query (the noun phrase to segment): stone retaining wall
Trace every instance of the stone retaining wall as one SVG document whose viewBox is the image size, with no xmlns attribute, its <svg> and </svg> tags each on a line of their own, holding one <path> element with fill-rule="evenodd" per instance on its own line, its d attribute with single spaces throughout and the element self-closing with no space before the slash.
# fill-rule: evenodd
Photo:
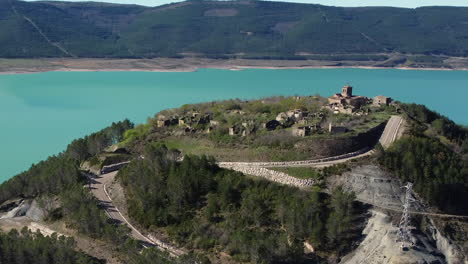
<svg viewBox="0 0 468 264">
<path fill-rule="evenodd" d="M 115 171 L 119 170 L 126 165 L 130 163 L 130 161 L 124 161 L 126 162 L 122 162 L 105 166 L 104 165 L 100 171 L 100 174 L 106 174 Z"/>
<path fill-rule="evenodd" d="M 313 179 L 299 179 L 288 175 L 288 174 L 260 167 L 236 166 L 220 166 L 227 169 L 234 170 L 246 174 L 261 177 L 271 181 L 283 184 L 300 188 L 307 188 L 317 183 L 317 181 Z"/>
<path fill-rule="evenodd" d="M 365 148 L 354 152 L 348 153 L 341 155 L 319 159 L 312 160 L 296 161 L 274 162 L 218 162 L 218 166 L 223 167 L 262 167 L 271 167 L 286 166 L 305 165 L 309 165 L 313 164 L 333 161 L 338 160 L 345 159 L 357 156 L 365 153 L 371 150 L 369 148 Z"/>
</svg>

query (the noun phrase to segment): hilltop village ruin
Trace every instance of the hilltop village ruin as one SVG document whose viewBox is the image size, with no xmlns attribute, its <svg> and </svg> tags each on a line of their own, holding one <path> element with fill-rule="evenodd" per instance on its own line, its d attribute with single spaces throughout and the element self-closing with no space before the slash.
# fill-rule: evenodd
<svg viewBox="0 0 468 264">
<path fill-rule="evenodd" d="M 293 136 L 300 137 L 306 137 L 315 134 L 335 134 L 348 132 L 350 128 L 334 122 L 334 116 L 340 115 L 355 116 L 368 116 L 371 110 L 392 104 L 392 98 L 380 95 L 371 99 L 365 96 L 353 95 L 353 86 L 346 85 L 342 88 L 341 93 L 337 93 L 321 101 L 316 96 L 302 97 L 296 96 L 291 98 L 299 107 L 277 113 L 272 116 L 262 113 L 261 106 L 258 106 L 259 112 L 247 111 L 243 105 L 256 104 L 260 103 L 265 105 L 278 103 L 280 99 L 270 98 L 259 101 L 241 101 L 218 111 L 209 107 L 196 107 L 196 104 L 191 109 L 164 111 L 156 116 L 156 126 L 161 129 L 172 127 L 177 127 L 176 135 L 201 133 L 208 134 L 215 132 L 224 133 L 232 137 L 237 136 L 244 137 L 264 131 L 271 131 L 281 129 L 288 129 Z M 313 111 L 307 108 L 312 100 L 316 100 L 316 106 Z M 211 103 L 213 107 L 217 103 Z"/>
</svg>

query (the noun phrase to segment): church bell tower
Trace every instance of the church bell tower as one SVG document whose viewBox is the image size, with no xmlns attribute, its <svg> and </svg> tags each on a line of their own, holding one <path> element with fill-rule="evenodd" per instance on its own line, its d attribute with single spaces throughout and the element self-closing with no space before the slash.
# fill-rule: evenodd
<svg viewBox="0 0 468 264">
<path fill-rule="evenodd" d="M 352 86 L 347 85 L 342 88 L 342 93 L 340 94 L 344 97 L 352 97 L 352 88 L 353 90 Z"/>
</svg>

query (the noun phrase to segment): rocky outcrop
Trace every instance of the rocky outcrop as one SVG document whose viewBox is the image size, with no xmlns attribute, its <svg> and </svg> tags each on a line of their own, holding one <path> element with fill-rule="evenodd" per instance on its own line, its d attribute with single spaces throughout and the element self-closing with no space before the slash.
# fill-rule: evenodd
<svg viewBox="0 0 468 264">
<path fill-rule="evenodd" d="M 23 200 L 24 199 L 13 199 L 15 200 L 11 200 L 7 201 L 0 205 L 0 213 L 3 213 L 8 212 L 12 209 L 18 207 Z"/>
<path fill-rule="evenodd" d="M 437 228 L 433 220 L 429 219 L 429 223 L 428 229 L 432 236 L 432 238 L 436 243 L 437 249 L 443 253 L 448 264 L 459 264 L 468 263 L 467 252 L 463 252 L 463 250 L 457 245 L 451 242 L 448 238 L 444 237 L 441 233 Z"/>
<path fill-rule="evenodd" d="M 26 211 L 25 216 L 26 216 L 32 220 L 37 221 L 41 221 L 45 219 L 46 217 L 46 213 L 45 211 L 39 204 L 36 200 L 33 200 L 28 210 Z"/>
<path fill-rule="evenodd" d="M 379 167 L 374 165 L 365 165 L 354 169 L 341 175 L 336 175 L 327 177 L 326 181 L 328 189 L 330 190 L 337 186 L 343 186 L 344 190 L 353 191 L 356 195 L 357 199 L 362 202 L 388 208 L 401 209 L 404 193 L 402 186 L 398 178 L 392 176 L 388 173 L 384 171 Z"/>
<path fill-rule="evenodd" d="M 384 171 L 380 167 L 373 165 L 366 165 L 354 169 L 342 175 L 328 177 L 326 180 L 328 189 L 338 186 L 343 186 L 346 190 L 355 192 L 357 200 L 376 206 L 371 211 L 372 215 L 363 231 L 364 239 L 360 244 L 358 248 L 343 258 L 341 263 L 438 263 L 459 264 L 464 263 L 464 255 L 462 250 L 439 232 L 429 215 L 422 216 L 428 219 L 425 229 L 429 231 L 422 232 L 415 227 L 412 231 L 412 239 L 415 245 L 406 251 L 401 251 L 400 244 L 396 242 L 396 233 L 398 229 L 398 219 L 402 206 L 404 191 L 399 179 Z M 425 212 L 423 207 L 419 202 L 414 202 L 411 209 L 420 212 Z M 392 220 L 386 209 L 391 209 L 396 215 L 397 219 Z"/>
<path fill-rule="evenodd" d="M 25 216 L 35 221 L 41 221 L 45 219 L 46 215 L 46 214 L 45 210 L 41 208 L 36 200 L 23 200 L 18 206 L 12 209 L 5 214 L 0 219 L 5 219 Z"/>
<path fill-rule="evenodd" d="M 418 246 L 404 251 L 400 248 L 400 243 L 396 242 L 397 236 L 397 226 L 393 225 L 390 216 L 384 213 L 375 210 L 371 210 L 372 215 L 369 219 L 363 233 L 365 238 L 355 250 L 342 258 L 340 263 L 351 264 L 360 264 L 364 263 L 368 264 L 379 263 L 383 264 L 424 263 L 446 263 L 443 255 L 436 249 L 432 245 L 431 241 L 422 235 L 415 236 L 413 239 Z"/>
<path fill-rule="evenodd" d="M 12 209 L 6 213 L 6 214 L 1 217 L 0 218 L 1 219 L 13 218 L 16 217 L 25 216 L 31 205 L 31 201 L 25 200 L 23 200 L 18 206 Z"/>
</svg>

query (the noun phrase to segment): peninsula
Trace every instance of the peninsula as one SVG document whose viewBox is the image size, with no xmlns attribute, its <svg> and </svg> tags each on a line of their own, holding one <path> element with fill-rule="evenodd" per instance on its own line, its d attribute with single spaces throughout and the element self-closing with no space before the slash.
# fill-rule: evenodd
<svg viewBox="0 0 468 264">
<path fill-rule="evenodd" d="M 421 105 L 405 104 L 383 95 L 372 98 L 356 95 L 360 89 L 346 85 L 328 98 L 317 96 L 274 97 L 248 101 L 236 99 L 187 105 L 159 112 L 145 124 L 136 126 L 127 120 L 113 124 L 102 130 L 70 143 L 65 151 L 33 166 L 27 171 L 0 185 L 0 229 L 5 230 L 25 227 L 39 232 L 35 236 L 25 231 L 18 235 L 12 231 L 5 239 L 17 236 L 36 241 L 55 232 L 69 238 L 66 245 L 71 257 L 81 258 L 88 263 L 95 261 L 111 263 L 153 263 L 157 261 L 164 263 L 318 263 L 359 263 L 387 258 L 392 262 L 430 262 L 455 263 L 466 260 L 466 237 L 457 235 L 468 230 L 468 209 L 463 201 L 467 194 L 467 129 Z M 399 221 L 402 213 L 409 219 L 413 229 L 401 236 L 398 230 L 405 228 Z M 409 211 L 401 207 L 406 195 L 414 198 Z M 53 234 L 47 244 L 53 249 L 57 236 Z M 401 188 L 407 181 L 413 183 L 406 192 Z M 380 247 L 373 248 L 377 240 Z"/>
</svg>

